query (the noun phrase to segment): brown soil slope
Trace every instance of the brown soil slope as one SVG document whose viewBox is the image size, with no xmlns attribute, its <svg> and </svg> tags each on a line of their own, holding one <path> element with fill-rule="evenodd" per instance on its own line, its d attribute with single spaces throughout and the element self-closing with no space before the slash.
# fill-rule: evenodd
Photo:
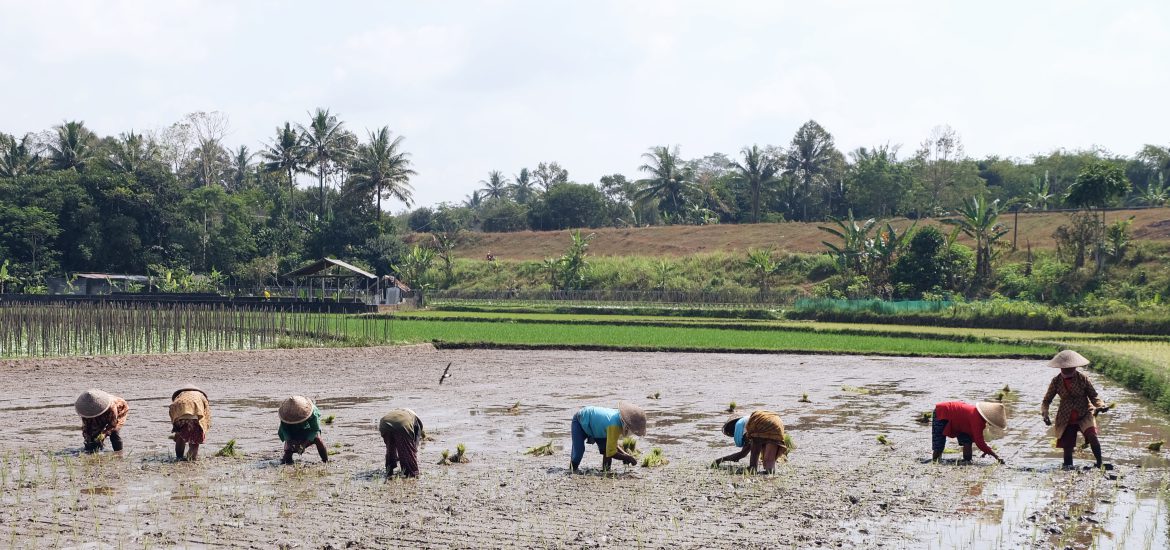
<svg viewBox="0 0 1170 550">
<path fill-rule="evenodd" d="M 789 223 L 698 226 L 663 226 L 631 229 L 627 228 L 603 228 L 586 231 L 597 234 L 591 245 L 592 254 L 598 256 L 680 256 L 718 252 L 741 253 L 747 249 L 769 247 L 794 252 L 817 252 L 825 250 L 822 241 L 832 237 L 816 228 L 824 223 Z M 568 238 L 565 231 L 536 232 L 527 231 L 508 233 L 475 233 L 457 251 L 458 257 L 482 259 L 490 252 L 500 259 L 517 260 L 537 260 L 561 254 L 567 246 Z M 1136 238 L 1147 240 L 1170 240 L 1170 208 L 1112 211 L 1107 214 L 1106 222 L 1133 216 L 1133 230 Z M 1022 249 L 1029 241 L 1034 248 L 1054 248 L 1053 230 L 1067 220 L 1067 213 L 1046 212 L 1020 215 L 1018 241 Z M 904 219 L 894 220 L 894 226 L 907 227 L 911 222 Z M 1013 216 L 1003 216 L 1000 221 L 1011 227 Z M 922 223 L 937 224 L 933 219 Z"/>
</svg>

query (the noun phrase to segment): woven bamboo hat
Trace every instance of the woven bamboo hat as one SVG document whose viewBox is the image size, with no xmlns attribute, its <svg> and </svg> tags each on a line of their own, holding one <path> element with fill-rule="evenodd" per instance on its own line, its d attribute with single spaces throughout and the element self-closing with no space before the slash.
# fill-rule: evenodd
<svg viewBox="0 0 1170 550">
<path fill-rule="evenodd" d="M 736 423 L 743 417 L 737 417 L 739 416 L 728 419 L 723 426 L 722 430 L 723 434 L 729 437 L 734 437 L 735 427 Z"/>
<path fill-rule="evenodd" d="M 980 402 L 975 405 L 978 412 L 993 430 L 1002 432 L 1007 426 L 1006 409 L 1002 403 Z"/>
<path fill-rule="evenodd" d="M 284 400 L 279 408 L 278 414 L 281 421 L 287 424 L 297 424 L 305 421 L 311 416 L 314 406 L 312 402 L 308 398 L 301 396 L 291 396 Z"/>
<path fill-rule="evenodd" d="M 623 402 L 619 402 L 619 409 L 621 421 L 625 430 L 639 436 L 644 436 L 646 429 L 646 412 L 638 406 Z"/>
<path fill-rule="evenodd" d="M 78 415 L 84 418 L 94 418 L 101 415 L 111 408 L 115 397 L 110 394 L 101 390 L 94 389 L 90 389 L 81 394 L 75 402 L 75 409 Z"/>
<path fill-rule="evenodd" d="M 1089 360 L 1077 352 L 1072 350 L 1063 350 L 1056 354 L 1049 362 L 1047 366 L 1053 368 L 1076 368 L 1086 366 L 1090 364 Z"/>
<path fill-rule="evenodd" d="M 203 394 L 206 399 L 207 395 L 203 390 L 192 384 L 188 384 L 175 391 L 172 395 L 172 401 L 176 399 L 181 393 L 188 391 L 195 391 Z"/>
</svg>

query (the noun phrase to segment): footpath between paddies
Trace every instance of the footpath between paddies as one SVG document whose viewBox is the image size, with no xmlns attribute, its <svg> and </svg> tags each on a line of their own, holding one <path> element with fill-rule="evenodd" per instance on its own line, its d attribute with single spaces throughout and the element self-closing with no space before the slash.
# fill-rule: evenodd
<svg viewBox="0 0 1170 550">
<path fill-rule="evenodd" d="M 1091 368 L 1144 395 L 1164 411 L 1170 412 L 1170 337 L 987 328 L 963 328 L 909 325 L 829 323 L 802 321 L 756 320 L 635 315 L 528 313 L 500 311 L 418 311 L 391 316 L 391 340 L 406 343 L 431 342 L 441 347 L 602 349 L 619 350 L 700 352 L 857 354 L 864 355 L 1027 358 L 1046 359 L 1060 349 L 1073 348 L 1094 361 Z"/>
</svg>

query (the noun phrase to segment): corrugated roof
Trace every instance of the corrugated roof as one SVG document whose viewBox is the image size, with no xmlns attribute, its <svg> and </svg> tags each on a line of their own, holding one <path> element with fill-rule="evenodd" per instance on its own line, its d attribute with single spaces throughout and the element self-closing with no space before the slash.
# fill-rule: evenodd
<svg viewBox="0 0 1170 550">
<path fill-rule="evenodd" d="M 113 274 L 91 273 L 78 273 L 73 276 L 82 279 L 111 280 L 122 280 L 138 282 L 149 282 L 149 278 L 147 276 L 135 275 Z"/>
<path fill-rule="evenodd" d="M 323 258 L 287 274 L 282 277 L 289 278 L 307 276 L 322 272 L 330 267 L 335 266 L 340 267 L 362 277 L 369 279 L 377 279 L 376 276 L 346 262 L 332 258 Z"/>
</svg>

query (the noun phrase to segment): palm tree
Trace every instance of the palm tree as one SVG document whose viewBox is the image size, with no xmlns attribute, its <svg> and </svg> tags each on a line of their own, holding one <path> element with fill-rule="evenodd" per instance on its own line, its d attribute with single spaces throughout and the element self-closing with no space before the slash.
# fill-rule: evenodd
<svg viewBox="0 0 1170 550">
<path fill-rule="evenodd" d="M 852 272 L 859 275 L 866 273 L 867 257 L 866 259 L 868 235 L 877 222 L 872 217 L 859 224 L 855 219 L 850 209 L 846 218 L 829 217 L 836 227 L 818 226 L 818 229 L 842 239 L 841 245 L 821 241 L 832 253 L 842 273 Z"/>
<path fill-rule="evenodd" d="M 306 152 L 302 137 L 287 121 L 283 127 L 276 127 L 276 138 L 259 154 L 264 161 L 263 168 L 266 172 L 285 172 L 290 193 L 290 203 L 295 186 L 294 173 L 305 173 L 305 164 Z"/>
<path fill-rule="evenodd" d="M 482 180 L 478 183 L 484 185 L 483 192 L 484 199 L 497 199 L 507 197 L 509 187 L 507 177 L 506 179 L 499 170 L 494 170 L 489 173 L 487 180 Z"/>
<path fill-rule="evenodd" d="M 830 174 L 834 159 L 837 154 L 832 136 L 817 123 L 811 120 L 799 128 L 793 139 L 786 161 L 786 172 L 794 177 L 801 190 L 802 221 L 808 221 L 808 205 L 811 200 L 815 189 L 828 186 Z"/>
<path fill-rule="evenodd" d="M 992 273 L 992 248 L 999 239 L 1010 231 L 997 221 L 1001 211 L 999 200 L 989 202 L 979 197 L 975 197 L 968 203 L 964 203 L 959 209 L 959 217 L 940 220 L 943 223 L 955 226 L 965 234 L 976 241 L 976 279 L 983 283 L 990 281 Z"/>
<path fill-rule="evenodd" d="M 315 166 L 319 182 L 320 200 L 320 214 L 325 215 L 325 182 L 331 165 L 345 163 L 352 154 L 354 137 L 344 127 L 344 123 L 326 109 L 319 108 L 311 115 L 309 127 L 298 125 L 307 152 L 306 165 Z"/>
<path fill-rule="evenodd" d="M 664 206 L 668 217 L 681 218 L 690 197 L 698 190 L 693 177 L 693 170 L 680 160 L 678 146 L 671 148 L 664 146 L 650 148 L 652 149 L 642 155 L 647 162 L 639 167 L 640 171 L 648 173 L 650 177 L 634 182 L 641 187 L 634 194 L 635 202 L 641 205 L 654 201 L 658 203 L 660 211 Z"/>
<path fill-rule="evenodd" d="M 56 127 L 57 135 L 54 143 L 49 145 L 50 159 L 53 168 L 60 170 L 83 170 L 88 162 L 92 159 L 95 153 L 94 148 L 97 139 L 93 132 L 86 128 L 83 121 L 70 121 Z"/>
<path fill-rule="evenodd" d="M 1153 207 L 1164 206 L 1170 198 L 1170 190 L 1166 189 L 1162 172 L 1158 171 L 1156 181 L 1152 177 L 1144 189 L 1135 197 L 1135 201 L 1141 205 Z"/>
<path fill-rule="evenodd" d="M 252 167 L 251 160 L 254 155 L 246 145 L 240 145 L 238 149 L 233 153 L 232 164 L 232 175 L 233 191 L 237 192 L 243 190 L 246 185 L 249 173 Z"/>
<path fill-rule="evenodd" d="M 732 167 L 736 171 L 735 178 L 739 183 L 747 185 L 751 189 L 752 223 L 759 223 L 759 215 L 760 195 L 763 188 L 776 182 L 776 176 L 781 168 L 777 159 L 760 149 L 756 144 L 749 148 L 745 146 L 741 151 L 743 158 L 743 162 L 732 162 Z"/>
<path fill-rule="evenodd" d="M 399 150 L 404 136 L 398 136 L 391 139 L 391 133 L 387 125 L 374 132 L 369 132 L 369 142 L 358 147 L 351 171 L 353 175 L 350 180 L 357 190 L 366 195 L 373 194 L 377 203 L 377 215 L 380 221 L 382 214 L 381 204 L 383 197 L 397 199 L 409 207 L 412 202 L 412 188 L 409 183 L 410 176 L 417 174 L 410 166 L 409 153 Z"/>
<path fill-rule="evenodd" d="M 2 149 L 0 149 L 0 177 L 12 178 L 17 180 L 23 176 L 39 173 L 44 167 L 44 159 L 37 153 L 33 149 L 30 135 L 25 135 L 19 142 L 13 137 L 0 134 Z"/>
<path fill-rule="evenodd" d="M 464 206 L 472 210 L 475 210 L 482 206 L 483 201 L 483 197 L 479 190 L 475 190 L 469 195 L 468 195 L 464 201 Z"/>
<path fill-rule="evenodd" d="M 106 159 L 106 165 L 112 171 L 125 174 L 138 174 L 149 163 L 157 160 L 159 155 L 157 144 L 153 141 L 131 130 L 130 132 L 121 134 L 118 139 L 113 141 L 110 152 Z"/>
<path fill-rule="evenodd" d="M 528 168 L 522 168 L 519 173 L 514 176 L 510 191 L 518 204 L 526 204 L 532 200 L 536 194 L 536 188 Z"/>
</svg>

